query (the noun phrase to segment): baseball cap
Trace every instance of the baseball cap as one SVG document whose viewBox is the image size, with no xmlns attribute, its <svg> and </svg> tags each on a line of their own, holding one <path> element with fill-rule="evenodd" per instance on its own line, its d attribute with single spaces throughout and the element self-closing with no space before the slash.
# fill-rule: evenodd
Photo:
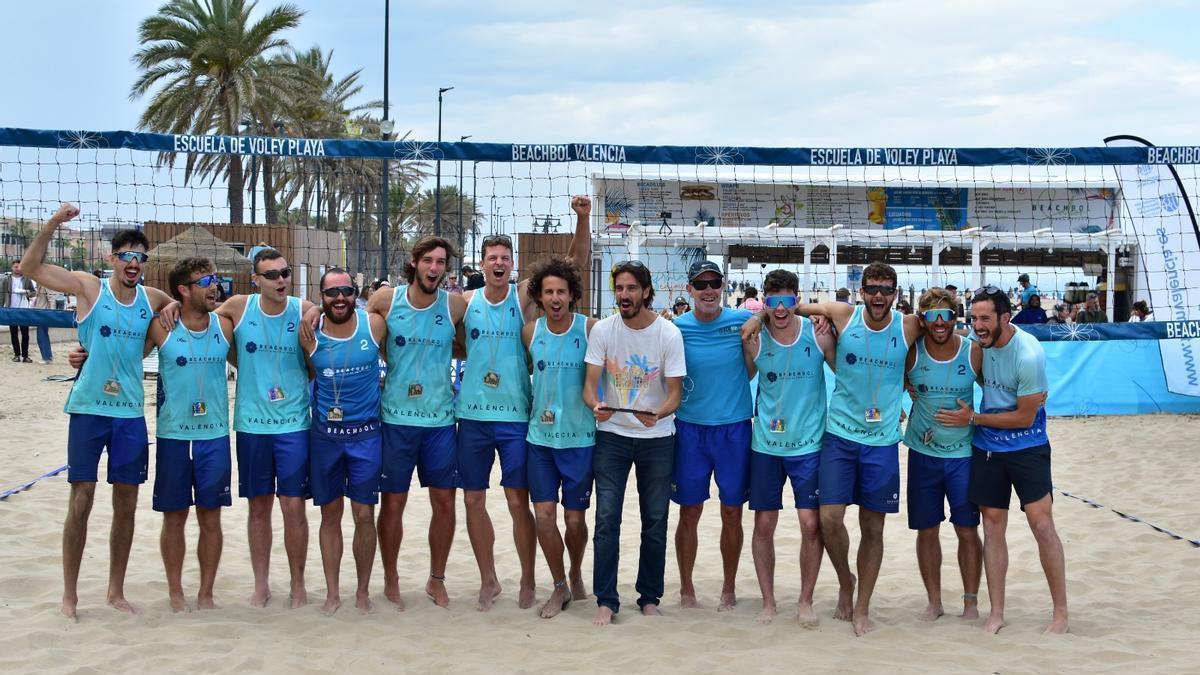
<svg viewBox="0 0 1200 675">
<path fill-rule="evenodd" d="M 1018 278 L 1018 282 L 1029 282 L 1030 278 L 1028 274 L 1026 273 L 1022 273 Z"/>
<path fill-rule="evenodd" d="M 675 299 L 673 306 L 678 305 L 689 305 L 688 301 L 682 296 L 680 296 Z"/>
<path fill-rule="evenodd" d="M 701 274 L 707 272 L 713 272 L 719 277 L 724 278 L 721 268 L 713 262 L 709 260 L 701 260 L 693 262 L 689 268 L 688 277 L 689 283 Z"/>
</svg>

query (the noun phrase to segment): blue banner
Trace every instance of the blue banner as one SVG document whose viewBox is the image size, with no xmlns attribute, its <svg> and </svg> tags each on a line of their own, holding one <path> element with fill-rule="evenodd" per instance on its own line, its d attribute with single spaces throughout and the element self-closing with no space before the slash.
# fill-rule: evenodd
<svg viewBox="0 0 1200 675">
<path fill-rule="evenodd" d="M 1021 326 L 1022 330 L 1029 333 L 1044 342 L 1104 341 L 1145 340 L 1177 340 L 1193 338 L 1200 338 L 1200 320 L 1180 321 L 1109 323 L 1034 324 Z"/>
<path fill-rule="evenodd" d="M 1200 164 L 1200 146 L 1142 147 L 1005 148 L 875 147 L 849 148 L 785 148 L 717 146 L 649 146 L 591 143 L 529 144 L 428 142 L 411 140 L 313 139 L 278 137 L 165 134 L 123 131 L 44 130 L 0 127 L 0 146 L 85 150 L 131 150 L 157 152 L 383 159 L 406 161 L 569 162 L 576 161 L 641 164 L 804 166 L 852 167 L 889 166 L 931 167 L 1017 165 L 1101 165 Z"/>
</svg>

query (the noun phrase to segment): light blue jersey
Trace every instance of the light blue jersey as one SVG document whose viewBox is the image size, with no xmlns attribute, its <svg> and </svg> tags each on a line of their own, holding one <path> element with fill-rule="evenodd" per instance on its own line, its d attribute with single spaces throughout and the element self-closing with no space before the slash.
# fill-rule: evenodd
<svg viewBox="0 0 1200 675">
<path fill-rule="evenodd" d="M 215 313 L 209 313 L 209 322 L 206 330 L 194 333 L 179 320 L 158 351 L 163 398 L 158 404 L 156 437 L 177 440 L 205 440 L 221 438 L 229 434 L 229 404 L 225 363 L 230 346 L 221 330 L 220 321 Z"/>
<path fill-rule="evenodd" d="M 372 334 L 367 312 L 355 308 L 356 329 L 349 338 L 337 338 L 327 335 L 323 329 L 316 332 L 316 346 L 310 357 L 315 373 L 313 403 L 313 427 L 323 430 L 330 428 L 330 422 L 348 425 L 379 420 L 380 398 L 378 372 L 379 346 Z"/>
<path fill-rule="evenodd" d="M 837 347 L 835 387 L 829 405 L 827 431 L 844 439 L 872 446 L 886 446 L 899 442 L 905 361 L 908 349 L 903 327 L 903 314 L 893 309 L 888 326 L 877 332 L 866 326 L 863 316 L 866 306 L 858 306 L 838 340 Z"/>
<path fill-rule="evenodd" d="M 454 423 L 454 392 L 450 374 L 450 368 L 455 330 L 449 309 L 449 293 L 439 289 L 434 301 L 427 307 L 414 309 L 408 301 L 406 285 L 394 289 L 387 320 L 389 343 L 387 351 L 387 373 L 382 398 L 381 415 L 384 422 L 397 425 L 440 427 Z"/>
<path fill-rule="evenodd" d="M 529 422 L 531 388 L 526 352 L 521 337 L 524 320 L 516 286 L 510 284 L 505 298 L 495 305 L 488 301 L 482 288 L 475 290 L 469 303 L 464 321 L 466 335 L 467 359 L 459 394 L 457 413 L 459 419 L 496 422 Z"/>
<path fill-rule="evenodd" d="M 548 330 L 545 317 L 540 317 L 536 322 L 529 349 L 533 362 L 533 400 L 526 441 L 540 446 L 558 449 L 590 447 L 594 445 L 596 425 L 594 414 L 582 401 L 582 392 L 586 375 L 585 355 L 587 350 L 587 317 L 576 313 L 568 330 L 560 335 Z"/>
<path fill-rule="evenodd" d="M 789 346 L 776 341 L 765 326 L 761 332 L 758 353 L 754 361 L 758 374 L 758 388 L 752 446 L 755 452 L 776 456 L 791 457 L 819 452 L 825 430 L 826 402 L 824 354 L 817 342 L 811 320 L 797 316 L 800 326 L 796 338 Z"/>
<path fill-rule="evenodd" d="M 908 373 L 908 378 L 917 391 L 904 437 L 904 443 L 913 450 L 932 457 L 945 458 L 970 458 L 973 430 L 971 426 L 949 427 L 936 423 L 935 416 L 938 409 L 957 409 L 959 400 L 971 404 L 974 399 L 974 386 L 977 375 L 971 363 L 971 341 L 959 339 L 959 349 L 949 361 L 937 361 L 925 350 L 925 338 L 915 342 L 916 356 L 913 367 Z"/>
<path fill-rule="evenodd" d="M 1048 386 L 1045 371 L 1045 355 L 1042 347 L 1036 338 L 1014 325 L 1015 334 L 1005 346 L 988 348 L 983 351 L 983 389 L 981 413 L 1000 413 L 1016 410 L 1018 397 L 1047 392 Z M 1033 425 L 1026 429 L 1000 429 L 977 425 L 973 443 L 982 450 L 990 452 L 1003 452 L 1020 450 L 1048 443 L 1045 409 L 1039 406 Z"/>
<path fill-rule="evenodd" d="M 685 360 L 688 374 L 684 379 L 681 403 L 675 414 L 678 419 L 695 424 L 710 425 L 721 425 L 750 419 L 754 413 L 748 375 L 742 354 L 741 327 L 752 315 L 748 310 L 723 308 L 715 319 L 706 322 L 697 319 L 694 310 L 676 318 L 674 323 L 683 336 Z"/>
<path fill-rule="evenodd" d="M 120 303 L 112 292 L 108 281 L 101 281 L 101 289 L 91 310 L 77 325 L 79 342 L 89 354 L 68 396 L 64 409 L 67 413 L 119 418 L 136 418 L 144 416 L 144 400 L 142 358 L 147 331 L 154 314 L 144 288 L 138 285 L 133 303 L 127 305 Z"/>
<path fill-rule="evenodd" d="M 267 315 L 261 310 L 259 294 L 249 295 L 243 315 L 234 330 L 238 368 L 238 380 L 235 401 L 235 431 L 259 434 L 278 434 L 309 430 L 310 426 L 310 398 L 307 366 L 299 341 L 298 333 L 301 317 L 299 298 L 289 297 L 285 308 L 279 315 Z"/>
</svg>

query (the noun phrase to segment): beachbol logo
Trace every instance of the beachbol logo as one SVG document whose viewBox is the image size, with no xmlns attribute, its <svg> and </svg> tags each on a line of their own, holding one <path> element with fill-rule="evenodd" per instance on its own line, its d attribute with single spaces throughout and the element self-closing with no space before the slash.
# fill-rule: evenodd
<svg viewBox="0 0 1200 675">
<path fill-rule="evenodd" d="M 471 338 L 474 340 L 478 339 L 480 335 L 480 331 L 476 328 L 471 329 Z"/>
<path fill-rule="evenodd" d="M 187 357 L 183 356 L 179 356 L 176 360 L 176 364 L 181 367 L 185 366 L 188 362 Z"/>
<path fill-rule="evenodd" d="M 776 381 L 778 377 L 776 373 L 774 372 L 768 372 L 766 375 L 768 381 L 772 383 Z"/>
<path fill-rule="evenodd" d="M 848 353 L 845 358 L 847 364 L 853 365 L 858 361 L 857 356 L 853 353 Z"/>
<path fill-rule="evenodd" d="M 918 391 L 923 393 L 927 392 L 927 385 L 923 384 L 918 384 L 917 387 Z"/>
<path fill-rule="evenodd" d="M 546 367 L 546 362 L 543 360 L 539 360 L 537 363 L 537 367 L 539 371 L 544 371 Z"/>
<path fill-rule="evenodd" d="M 395 337 L 394 343 L 399 347 L 403 347 L 406 343 L 406 339 L 402 336 L 399 335 Z"/>
<path fill-rule="evenodd" d="M 256 352 L 258 347 L 255 342 L 251 341 L 252 342 L 247 342 L 246 347 L 246 351 L 251 354 Z"/>
<path fill-rule="evenodd" d="M 112 331 L 110 327 L 106 325 L 102 325 L 99 330 L 100 335 L 103 337 L 108 337 L 111 335 Z"/>
</svg>

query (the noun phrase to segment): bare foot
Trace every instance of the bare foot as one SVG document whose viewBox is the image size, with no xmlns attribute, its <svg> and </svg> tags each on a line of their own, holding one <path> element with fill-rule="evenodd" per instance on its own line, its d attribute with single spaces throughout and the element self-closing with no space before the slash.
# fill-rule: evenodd
<svg viewBox="0 0 1200 675">
<path fill-rule="evenodd" d="M 773 604 L 765 604 L 755 618 L 755 623 L 757 624 L 764 625 L 772 623 L 777 615 L 777 610 L 776 605 L 772 603 Z"/>
<path fill-rule="evenodd" d="M 562 612 L 567 604 L 571 601 L 570 593 L 565 586 L 560 586 L 555 588 L 550 597 L 540 610 L 540 617 L 547 619 L 552 618 Z"/>
<path fill-rule="evenodd" d="M 987 633 L 992 634 L 997 634 L 1000 630 L 1006 626 L 1003 616 L 997 616 L 993 615 L 988 617 L 983 626 L 983 630 Z"/>
<path fill-rule="evenodd" d="M 340 596 L 331 596 L 328 597 L 319 611 L 325 617 L 333 616 L 341 606 Z"/>
<path fill-rule="evenodd" d="M 443 608 L 447 608 L 449 604 L 449 598 L 445 586 L 444 579 L 438 579 L 431 577 L 427 582 L 425 592 L 428 598 L 437 606 Z M 399 597 L 398 593 L 396 599 L 389 597 L 394 603 Z M 403 607 L 403 600 L 396 603 Z"/>
<path fill-rule="evenodd" d="M 935 621 L 940 617 L 944 615 L 943 607 L 940 601 L 935 602 L 930 602 L 924 611 L 919 617 L 920 621 L 930 622 Z"/>
<path fill-rule="evenodd" d="M 305 589 L 302 585 L 299 589 L 293 589 L 290 595 L 290 605 L 291 609 L 297 609 L 308 604 L 307 594 Z"/>
<path fill-rule="evenodd" d="M 613 612 L 610 608 L 603 606 L 599 606 L 593 620 L 593 626 L 607 626 L 613 621 Z"/>
<path fill-rule="evenodd" d="M 203 596 L 197 595 L 196 604 L 198 610 L 208 610 L 217 609 L 218 607 L 212 595 Z"/>
<path fill-rule="evenodd" d="M 533 606 L 536 601 L 536 586 L 531 586 L 527 587 L 522 585 L 519 591 L 518 598 L 518 607 L 522 609 L 527 609 Z"/>
<path fill-rule="evenodd" d="M 717 610 L 719 612 L 729 611 L 735 608 L 737 604 L 736 594 L 732 591 L 722 592 L 719 604 Z"/>
<path fill-rule="evenodd" d="M 853 600 L 856 578 L 852 574 L 851 577 L 849 587 L 839 587 L 839 594 L 837 606 L 832 617 L 836 620 L 849 621 L 852 619 L 853 609 Z"/>
<path fill-rule="evenodd" d="M 960 616 L 961 619 L 968 620 L 975 620 L 979 618 L 978 606 L 977 602 L 971 602 L 968 604 L 964 604 L 964 609 Z"/>
<path fill-rule="evenodd" d="M 1068 632 L 1068 617 L 1066 613 L 1055 613 L 1052 618 L 1051 622 L 1047 626 L 1043 632 L 1051 634 L 1063 634 Z"/>
<path fill-rule="evenodd" d="M 681 592 L 680 605 L 681 609 L 699 609 L 701 606 L 694 594 L 682 594 Z"/>
<path fill-rule="evenodd" d="M 801 627 L 812 629 L 819 627 L 820 621 L 811 603 L 799 602 L 798 606 L 797 621 Z"/>
<path fill-rule="evenodd" d="M 646 604 L 641 609 L 641 613 L 645 616 L 651 617 L 662 616 L 662 613 L 659 609 L 657 604 Z"/>
<path fill-rule="evenodd" d="M 385 580 L 384 595 L 387 600 L 398 606 L 399 610 L 403 612 L 405 605 L 398 587 L 398 579 Z M 426 593 L 429 594 L 429 584 L 427 584 Z M 429 583 L 432 584 L 432 579 Z"/>
<path fill-rule="evenodd" d="M 173 613 L 178 613 L 190 611 L 187 604 L 182 594 L 177 595 L 171 594 L 169 596 L 169 605 Z"/>
<path fill-rule="evenodd" d="M 876 626 L 867 613 L 861 615 L 855 614 L 852 624 L 856 636 L 862 636 L 869 632 L 875 630 Z"/>
<path fill-rule="evenodd" d="M 136 614 L 139 612 L 122 596 L 112 596 L 110 595 L 108 599 L 109 606 L 121 612 L 132 614 Z"/>
<path fill-rule="evenodd" d="M 62 615 L 74 623 L 78 623 L 79 619 L 77 613 L 77 598 L 73 599 L 63 598 L 62 605 L 60 611 Z"/>
<path fill-rule="evenodd" d="M 573 600 L 584 600 L 588 598 L 589 594 L 581 576 L 575 576 L 570 579 L 570 584 Z"/>
<path fill-rule="evenodd" d="M 485 612 L 489 611 L 494 605 L 496 598 L 501 594 L 502 589 L 498 581 L 491 581 L 493 582 L 481 585 L 478 598 L 478 611 Z"/>
<path fill-rule="evenodd" d="M 375 613 L 375 607 L 368 594 L 356 594 L 355 607 L 361 615 L 367 615 Z"/>
<path fill-rule="evenodd" d="M 253 607 L 260 608 L 265 608 L 271 597 L 270 589 L 264 588 L 262 589 L 256 589 L 249 600 L 249 604 Z"/>
</svg>

